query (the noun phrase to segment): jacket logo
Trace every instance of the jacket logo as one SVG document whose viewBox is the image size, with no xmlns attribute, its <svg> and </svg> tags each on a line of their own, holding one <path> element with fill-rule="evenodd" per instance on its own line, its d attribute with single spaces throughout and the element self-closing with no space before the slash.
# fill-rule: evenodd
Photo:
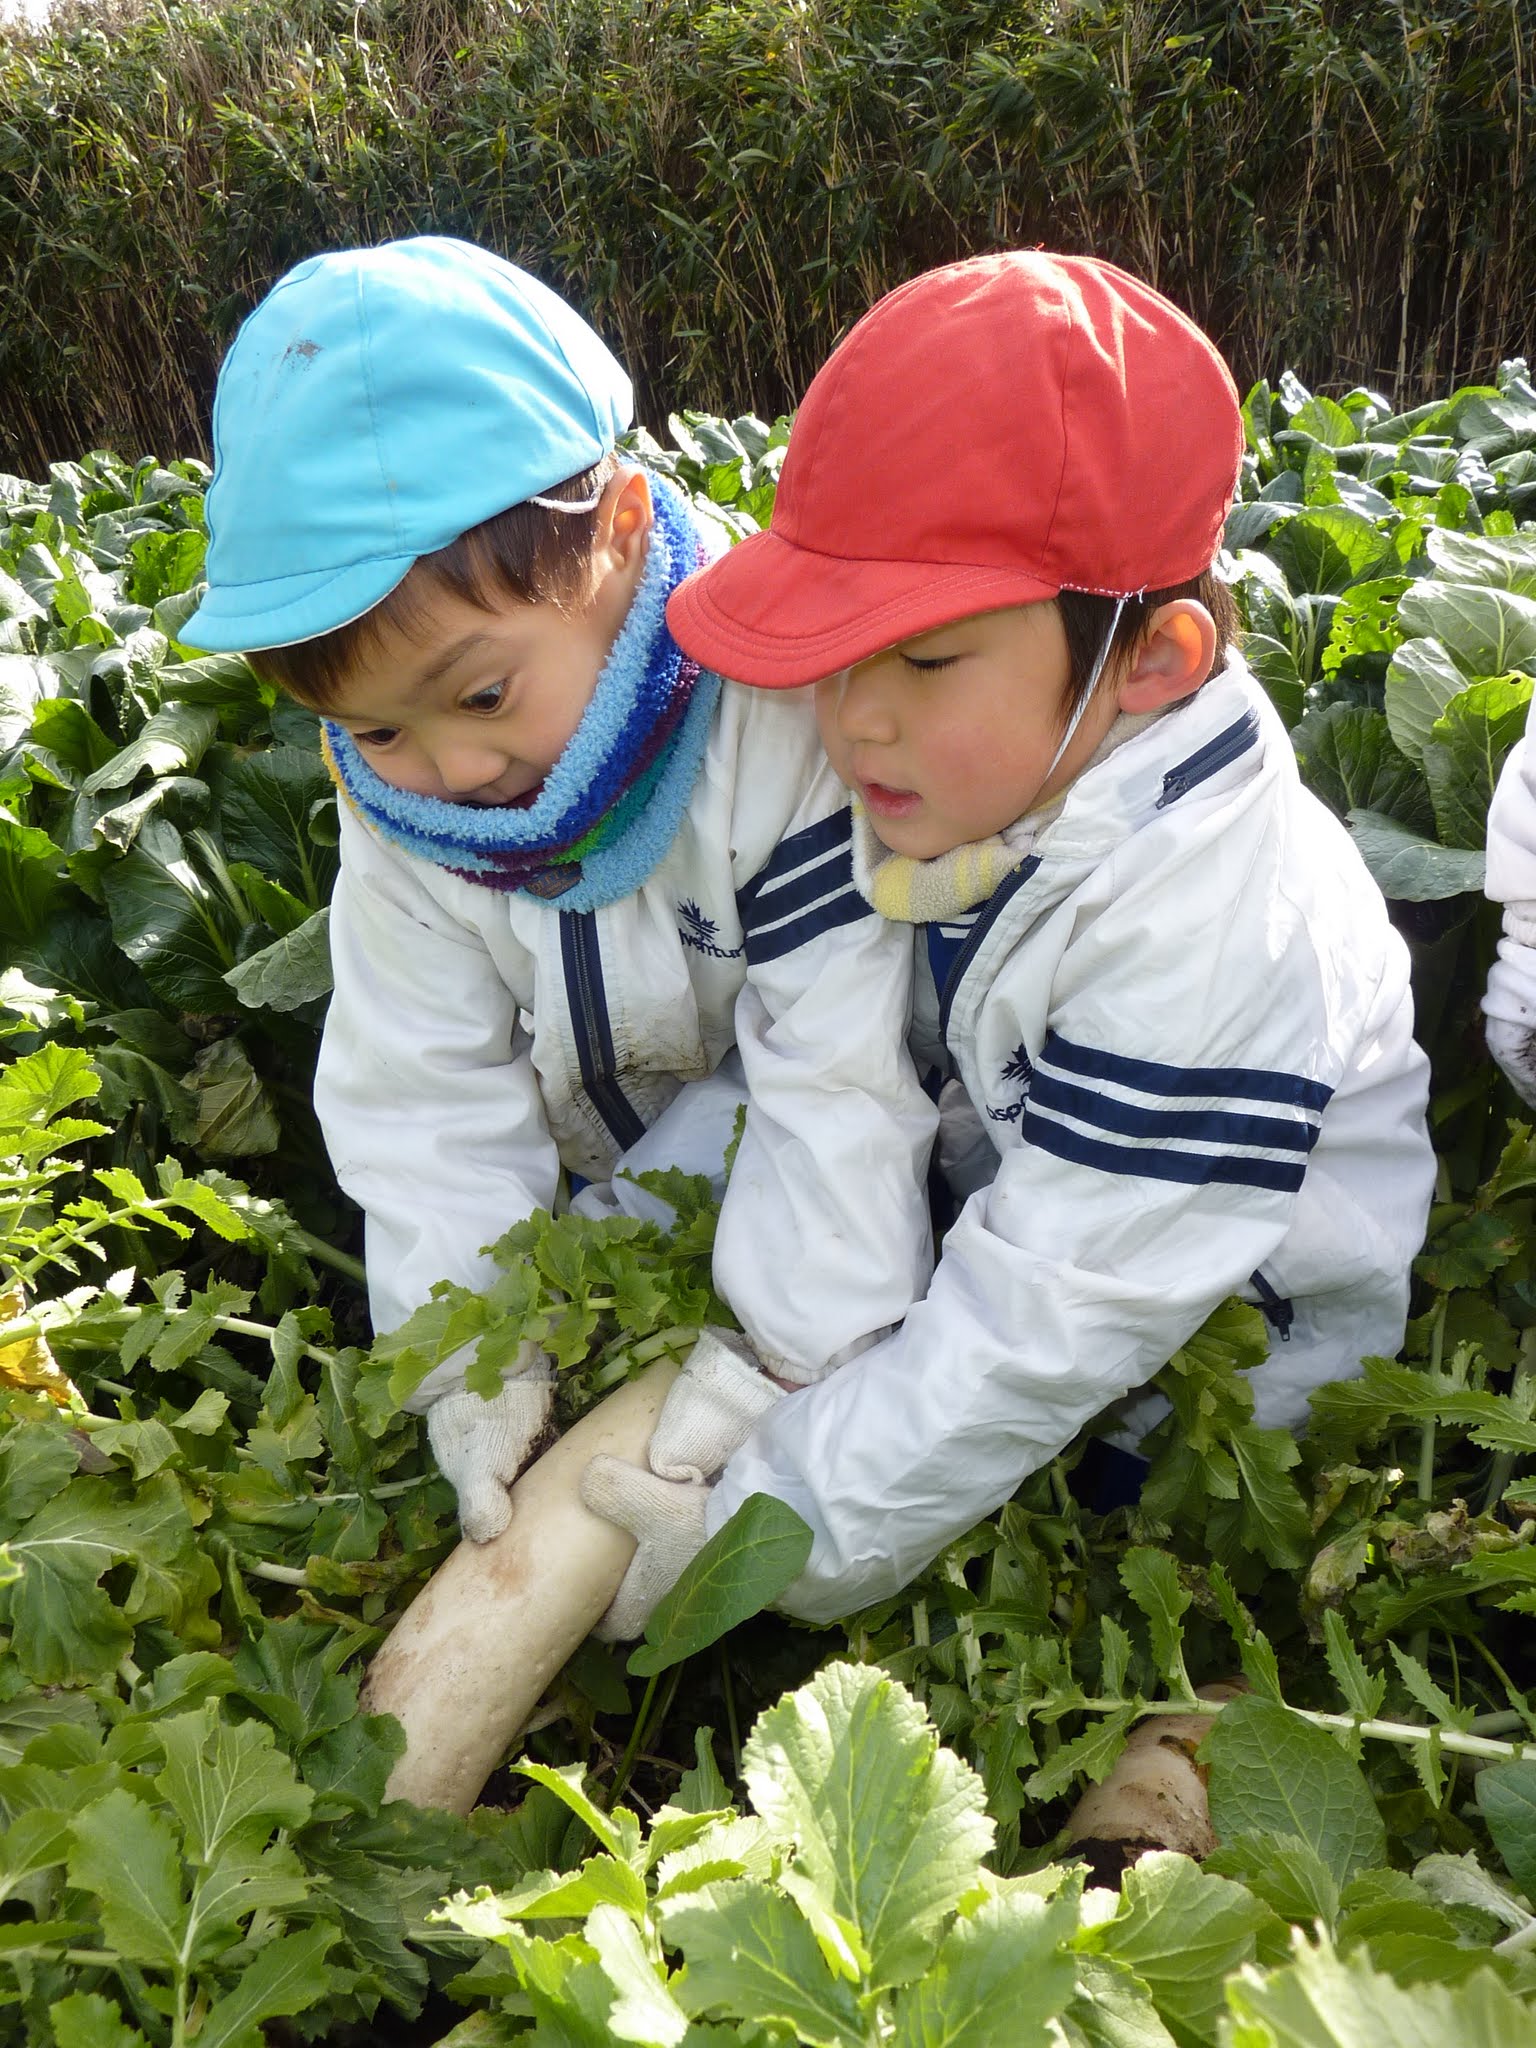
<svg viewBox="0 0 1536 2048">
<path fill-rule="evenodd" d="M 684 944 L 710 957 L 725 960 L 741 957 L 745 949 L 745 942 L 733 949 L 724 949 L 715 942 L 718 929 L 716 921 L 708 918 L 692 900 L 684 900 L 678 904 L 678 913 L 683 922 L 678 925 L 678 934 Z"/>
<path fill-rule="evenodd" d="M 1020 1084 L 1017 1100 L 1002 1107 L 988 1106 L 988 1117 L 995 1121 L 1015 1122 L 1020 1118 L 1028 1096 L 1033 1067 L 1022 1042 L 1004 1064 L 1001 1074 L 1003 1084 Z"/>
</svg>

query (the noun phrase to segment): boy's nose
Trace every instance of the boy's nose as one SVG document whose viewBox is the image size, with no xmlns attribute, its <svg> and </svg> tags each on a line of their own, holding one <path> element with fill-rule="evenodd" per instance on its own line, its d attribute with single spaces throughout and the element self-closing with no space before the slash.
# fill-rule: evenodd
<svg viewBox="0 0 1536 2048">
<path fill-rule="evenodd" d="M 481 742 L 440 747 L 436 752 L 433 765 L 445 789 L 453 796 L 470 795 L 494 783 L 504 772 L 507 764 L 503 754 Z"/>
<path fill-rule="evenodd" d="M 848 741 L 888 742 L 896 738 L 896 722 L 882 689 L 876 663 L 863 663 L 843 672 L 835 681 L 837 727 Z"/>
</svg>

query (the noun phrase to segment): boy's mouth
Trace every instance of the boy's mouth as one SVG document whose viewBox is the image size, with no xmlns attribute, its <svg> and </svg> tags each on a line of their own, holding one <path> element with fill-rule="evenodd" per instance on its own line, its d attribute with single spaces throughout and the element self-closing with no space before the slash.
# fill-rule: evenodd
<svg viewBox="0 0 1536 2048">
<path fill-rule="evenodd" d="M 485 808 L 506 808 L 527 809 L 534 805 L 542 793 L 545 784 L 542 780 L 514 796 L 472 797 L 465 799 L 472 807 Z"/>
<path fill-rule="evenodd" d="M 874 782 L 860 781 L 858 787 L 866 808 L 872 815 L 888 818 L 897 818 L 909 815 L 920 806 L 922 800 L 918 792 L 893 788 Z"/>
</svg>

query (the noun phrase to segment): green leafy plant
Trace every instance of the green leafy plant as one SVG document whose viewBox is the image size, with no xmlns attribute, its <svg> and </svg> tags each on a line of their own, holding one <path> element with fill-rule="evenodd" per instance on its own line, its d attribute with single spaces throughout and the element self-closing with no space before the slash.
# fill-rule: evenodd
<svg viewBox="0 0 1536 2048">
<path fill-rule="evenodd" d="M 534 1873 L 509 1894 L 459 1892 L 442 1911 L 447 1922 L 491 1942 L 507 1962 L 482 1962 L 465 1982 L 533 2024 L 533 2039 L 623 2040 L 658 2048 L 731 2040 L 855 2048 L 881 2040 L 913 2048 L 1027 2048 L 1037 2043 L 1389 2042 L 1377 2019 L 1410 2009 L 1395 1980 L 1375 1968 L 1370 1941 L 1390 1901 L 1402 1925 L 1416 1916 L 1458 1962 L 1444 1991 L 1424 1950 L 1427 2005 L 1447 2044 L 1472 2025 L 1487 2042 L 1530 2039 L 1531 2015 L 1510 1985 L 1531 1985 L 1531 1965 L 1509 1951 L 1458 1944 L 1459 1922 L 1422 1887 L 1381 1870 L 1381 1821 L 1346 1757 L 1323 1736 L 1296 1758 L 1297 1722 L 1255 1700 L 1239 1731 L 1236 1708 L 1212 1780 L 1236 1788 L 1259 1775 L 1230 1816 L 1229 1864 L 1259 1873 L 1255 1888 L 1171 1854 L 1150 1854 L 1128 1873 L 1120 1894 L 1084 1890 L 1082 1868 L 1047 1865 L 1023 1877 L 997 1878 L 984 1865 L 993 1831 L 980 1778 L 940 1744 L 937 1729 L 902 1686 L 871 1666 L 835 1663 L 761 1716 L 742 1753 L 749 1812 L 714 1804 L 725 1788 L 705 1770 L 690 1774 L 645 1830 L 630 1809 L 596 1807 L 573 1770 L 521 1767 L 567 1805 L 597 1845 L 576 1870 Z M 1273 1817 L 1264 1795 L 1296 1761 L 1324 1766 L 1324 1781 L 1301 1790 L 1315 1839 L 1248 1825 Z M 1284 2033 L 1288 2015 L 1311 2004 L 1344 2034 Z M 1288 1962 L 1287 1919 L 1327 1929 Z M 1277 1716 L 1290 1751 L 1265 1749 L 1265 1713 Z M 1468 1863 L 1462 1904 L 1480 1884 L 1508 1898 Z"/>
</svg>

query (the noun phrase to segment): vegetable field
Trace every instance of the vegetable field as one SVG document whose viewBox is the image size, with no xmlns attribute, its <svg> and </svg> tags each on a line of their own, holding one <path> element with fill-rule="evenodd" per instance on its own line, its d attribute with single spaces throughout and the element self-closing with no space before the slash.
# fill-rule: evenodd
<svg viewBox="0 0 1536 2048">
<path fill-rule="evenodd" d="M 178 640 L 202 565 L 202 466 L 86 456 L 39 483 L 0 477 L 0 1265 L 0 2040 L 57 2048 L 510 2043 L 945 2048 L 1522 2048 L 1536 2028 L 1536 1590 L 1536 1140 L 1482 1049 L 1476 1002 L 1498 927 L 1481 894 L 1484 814 L 1536 676 L 1536 389 L 1518 360 L 1496 382 L 1399 415 L 1365 389 L 1334 402 L 1286 377 L 1247 398 L 1248 461 L 1226 539 L 1252 662 L 1281 710 L 1310 784 L 1349 823 L 1412 945 L 1441 1174 L 1405 1352 L 1317 1395 L 1304 1439 L 1257 1427 L 1243 1371 L 1266 1350 L 1259 1311 L 1228 1303 L 1159 1376 L 1172 1404 L 1139 1502 L 1101 1512 L 1078 1445 L 887 1605 L 811 1631 L 765 1611 L 798 1567 L 794 1518 L 758 1501 L 662 1606 L 633 1654 L 585 1645 L 468 1821 L 383 1800 L 401 1731 L 357 1709 L 366 1661 L 454 1542 L 453 1500 L 398 1399 L 449 1349 L 477 1337 L 484 1374 L 529 1334 L 556 1357 L 565 1419 L 726 1311 L 711 1293 L 707 1186 L 664 1176 L 678 1227 L 538 1216 L 507 1233 L 486 1296 L 450 1289 L 370 1349 L 354 1213 L 333 1185 L 307 1100 L 327 981 L 325 903 L 336 869 L 334 804 L 309 715 L 275 698 L 236 657 L 199 657 Z M 1207 1770 L 1213 1854 L 1159 1850 L 1130 1865 L 1066 1834 L 1078 1794 L 1109 1775 L 1134 1733 L 1166 1721 Z M 643 449 L 740 530 L 769 509 L 786 428 L 684 413 Z"/>
</svg>

